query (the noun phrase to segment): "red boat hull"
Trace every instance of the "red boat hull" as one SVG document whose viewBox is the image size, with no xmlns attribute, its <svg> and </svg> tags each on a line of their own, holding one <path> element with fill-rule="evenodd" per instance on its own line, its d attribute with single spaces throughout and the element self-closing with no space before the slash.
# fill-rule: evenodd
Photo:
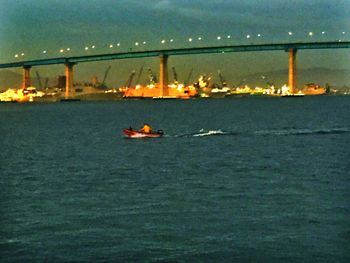
<svg viewBox="0 0 350 263">
<path fill-rule="evenodd" d="M 126 137 L 131 138 L 155 138 L 163 136 L 163 132 L 162 131 L 158 131 L 155 133 L 146 133 L 140 132 L 136 130 L 130 129 L 125 128 L 124 130 L 123 128 L 123 133 Z"/>
</svg>

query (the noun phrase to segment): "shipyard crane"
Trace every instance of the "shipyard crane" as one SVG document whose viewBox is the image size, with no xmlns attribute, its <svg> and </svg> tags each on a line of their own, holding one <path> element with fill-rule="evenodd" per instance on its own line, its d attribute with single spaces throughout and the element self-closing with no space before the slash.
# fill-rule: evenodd
<svg viewBox="0 0 350 263">
<path fill-rule="evenodd" d="M 154 84 L 157 83 L 157 78 L 153 73 L 150 67 L 148 69 L 149 74 L 150 84 Z"/>
<path fill-rule="evenodd" d="M 222 75 L 220 70 L 218 70 L 218 73 L 222 87 L 227 87 L 227 83 L 223 76 Z"/>
<path fill-rule="evenodd" d="M 187 78 L 185 82 L 184 83 L 185 87 L 189 85 L 188 84 L 192 75 L 193 71 L 193 69 L 192 67 Z"/>
<path fill-rule="evenodd" d="M 178 80 L 177 73 L 174 66 L 172 66 L 173 77 L 174 83 L 176 86 L 178 84 Z"/>
<path fill-rule="evenodd" d="M 46 77 L 44 87 L 45 91 L 48 87 L 48 83 L 49 79 L 50 78 Z"/>
<path fill-rule="evenodd" d="M 100 87 L 105 88 L 106 88 L 105 82 L 107 78 L 109 72 L 111 68 L 111 66 L 108 66 L 108 68 L 106 70 L 101 84 Z"/>
<path fill-rule="evenodd" d="M 141 75 L 142 75 L 143 69 L 145 64 L 144 62 L 140 69 L 136 80 L 136 85 L 139 83 Z"/>
<path fill-rule="evenodd" d="M 127 88 L 130 88 L 135 74 L 135 70 L 133 70 L 125 84 L 126 89 Z"/>
<path fill-rule="evenodd" d="M 36 71 L 36 77 L 37 75 L 38 84 L 41 91 L 42 89 L 42 85 L 41 78 L 38 71 Z"/>
</svg>

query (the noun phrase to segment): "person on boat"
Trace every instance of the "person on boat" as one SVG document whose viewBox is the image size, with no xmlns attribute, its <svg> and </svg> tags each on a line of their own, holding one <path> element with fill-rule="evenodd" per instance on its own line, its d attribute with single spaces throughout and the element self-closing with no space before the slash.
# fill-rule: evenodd
<svg viewBox="0 0 350 263">
<path fill-rule="evenodd" d="M 152 128 L 149 124 L 145 123 L 144 122 L 144 126 L 138 131 L 145 133 L 152 133 L 153 129 Z"/>
</svg>

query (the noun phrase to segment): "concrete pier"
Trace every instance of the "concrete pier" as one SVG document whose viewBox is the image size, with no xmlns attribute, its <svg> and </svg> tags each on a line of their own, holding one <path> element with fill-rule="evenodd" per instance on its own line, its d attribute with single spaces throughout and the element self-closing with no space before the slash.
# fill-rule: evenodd
<svg viewBox="0 0 350 263">
<path fill-rule="evenodd" d="M 297 93 L 297 85 L 296 66 L 296 57 L 297 49 L 292 48 L 290 49 L 289 50 L 289 65 L 288 82 L 288 86 L 290 90 L 291 94 L 293 94 Z"/>
<path fill-rule="evenodd" d="M 31 86 L 30 72 L 31 66 L 24 66 L 23 69 L 23 73 L 22 88 L 24 89 Z"/>
<path fill-rule="evenodd" d="M 167 68 L 168 55 L 161 55 L 160 58 L 160 72 L 159 83 L 161 91 L 160 97 L 161 96 L 167 96 L 169 95 L 168 84 L 168 66 Z"/>
<path fill-rule="evenodd" d="M 65 98 L 69 98 L 73 90 L 73 65 L 74 67 L 75 63 L 68 63 L 66 64 L 65 65 L 65 71 L 66 81 L 65 94 Z"/>
</svg>

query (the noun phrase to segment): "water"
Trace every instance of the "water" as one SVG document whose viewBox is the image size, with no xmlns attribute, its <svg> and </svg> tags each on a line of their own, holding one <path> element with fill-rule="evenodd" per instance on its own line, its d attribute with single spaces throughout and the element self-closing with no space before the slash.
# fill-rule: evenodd
<svg viewBox="0 0 350 263">
<path fill-rule="evenodd" d="M 0 262 L 7 262 L 181 262 L 350 262 L 350 183 L 349 179 L 350 97 L 325 97 L 285 98 L 241 98 L 218 100 L 158 101 L 147 100 L 133 101 L 39 104 L 0 104 L 0 171 L 1 195 Z M 122 128 L 132 126 L 138 129 L 145 121 L 166 132 L 164 139 L 125 139 L 121 133 Z"/>
</svg>

